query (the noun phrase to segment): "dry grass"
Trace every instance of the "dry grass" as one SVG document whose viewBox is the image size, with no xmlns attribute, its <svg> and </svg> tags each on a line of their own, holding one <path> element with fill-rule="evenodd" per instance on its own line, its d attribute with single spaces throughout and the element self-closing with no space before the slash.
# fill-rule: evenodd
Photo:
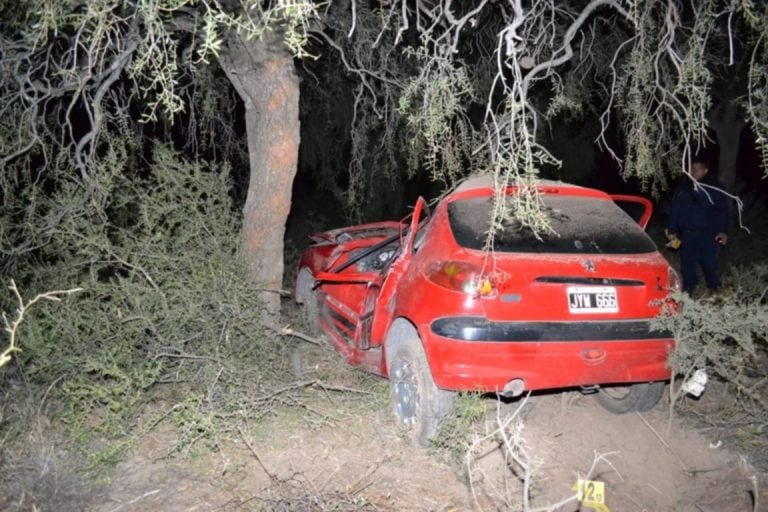
<svg viewBox="0 0 768 512">
<path fill-rule="evenodd" d="M 0 478 L 0 509 L 10 512 L 32 510 L 36 511 L 55 510 L 65 512 L 83 511 L 91 501 L 99 486 L 79 470 L 87 464 L 79 449 L 72 449 L 71 442 L 61 435 L 60 429 L 52 425 L 49 417 L 39 412 L 40 401 L 31 399 L 20 400 L 21 392 L 6 393 L 0 402 L 3 417 L 24 418 L 24 428 L 18 428 L 14 431 L 7 430 L 0 446 L 2 472 Z"/>
</svg>

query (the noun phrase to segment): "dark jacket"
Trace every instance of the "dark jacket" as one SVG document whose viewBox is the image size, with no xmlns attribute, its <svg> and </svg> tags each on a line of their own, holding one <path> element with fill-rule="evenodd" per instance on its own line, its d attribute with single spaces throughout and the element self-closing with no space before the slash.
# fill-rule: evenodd
<svg viewBox="0 0 768 512">
<path fill-rule="evenodd" d="M 678 189 L 672 200 L 668 230 L 683 238 L 686 234 L 697 233 L 710 233 L 713 237 L 719 233 L 727 233 L 729 225 L 729 213 L 727 196 L 719 190 L 707 187 L 698 186 L 694 188 L 693 183 L 687 183 Z"/>
</svg>

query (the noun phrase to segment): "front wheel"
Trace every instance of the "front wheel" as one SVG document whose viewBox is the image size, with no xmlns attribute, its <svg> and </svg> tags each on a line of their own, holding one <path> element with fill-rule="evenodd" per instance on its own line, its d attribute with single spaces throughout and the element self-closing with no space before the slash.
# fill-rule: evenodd
<svg viewBox="0 0 768 512">
<path fill-rule="evenodd" d="M 453 405 L 454 393 L 439 389 L 433 380 L 421 342 L 417 339 L 408 339 L 395 345 L 393 351 L 388 358 L 388 368 L 390 383 L 390 397 L 395 417 L 409 432 L 414 441 L 424 447 L 428 446 L 430 439 L 436 435 L 441 419 L 452 411 Z"/>
<path fill-rule="evenodd" d="M 660 400 L 664 392 L 665 382 L 659 382 L 643 383 L 631 385 L 601 387 L 596 395 L 596 399 L 603 408 L 613 413 L 622 414 L 634 411 L 645 412 L 654 408 Z"/>
</svg>

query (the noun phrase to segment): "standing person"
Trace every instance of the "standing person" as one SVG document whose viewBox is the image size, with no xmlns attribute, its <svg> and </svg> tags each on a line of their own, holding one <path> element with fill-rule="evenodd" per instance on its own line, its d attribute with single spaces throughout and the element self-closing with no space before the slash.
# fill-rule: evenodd
<svg viewBox="0 0 768 512">
<path fill-rule="evenodd" d="M 690 173 L 692 179 L 678 189 L 672 199 L 667 237 L 674 245 L 679 239 L 683 291 L 691 295 L 698 284 L 698 267 L 702 268 L 707 289 L 703 297 L 710 298 L 716 295 L 721 285 L 719 270 L 720 254 L 721 248 L 727 244 L 728 238 L 729 213 L 726 194 L 716 188 L 701 186 L 707 183 L 706 177 L 710 171 L 705 161 L 697 159 L 692 162 Z"/>
</svg>

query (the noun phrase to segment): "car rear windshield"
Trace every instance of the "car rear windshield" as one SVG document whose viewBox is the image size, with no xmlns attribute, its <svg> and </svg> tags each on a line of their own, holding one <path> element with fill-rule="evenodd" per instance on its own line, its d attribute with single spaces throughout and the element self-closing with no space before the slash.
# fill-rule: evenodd
<svg viewBox="0 0 768 512">
<path fill-rule="evenodd" d="M 608 200 L 578 196 L 543 195 L 544 210 L 548 215 L 552 232 L 540 233 L 538 239 L 531 230 L 513 221 L 505 224 L 504 229 L 497 232 L 494 237 L 494 250 L 498 252 L 618 254 L 632 254 L 652 252 L 656 250 L 655 245 L 635 221 L 612 201 Z M 480 250 L 484 248 L 491 218 L 492 198 L 486 197 L 455 201 L 448 206 L 450 227 L 456 240 L 463 247 Z"/>
</svg>

